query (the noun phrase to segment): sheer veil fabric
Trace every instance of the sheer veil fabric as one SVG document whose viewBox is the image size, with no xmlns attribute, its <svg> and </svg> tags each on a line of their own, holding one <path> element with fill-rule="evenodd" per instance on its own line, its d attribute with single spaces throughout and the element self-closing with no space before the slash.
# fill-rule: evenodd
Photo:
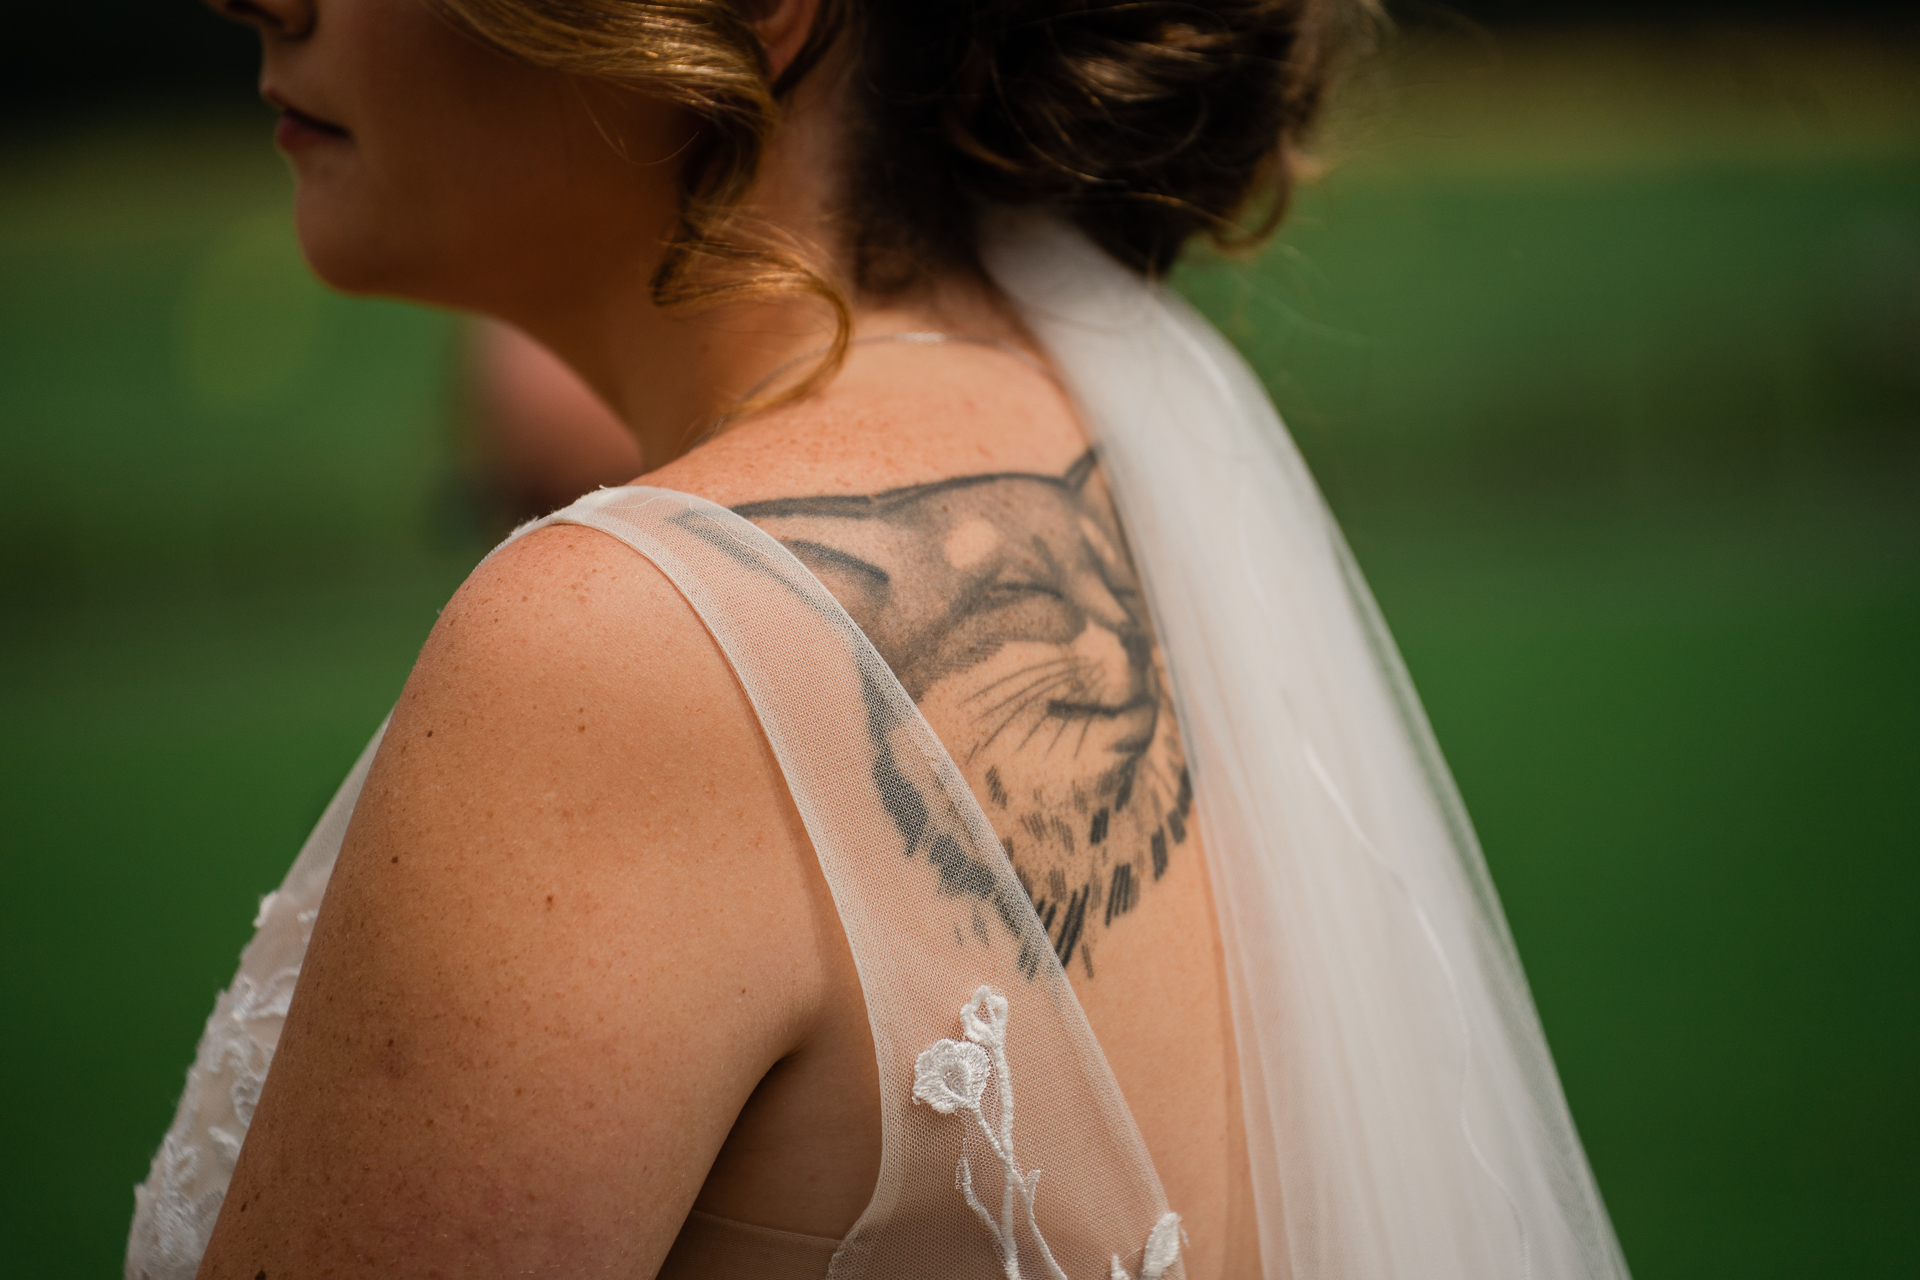
<svg viewBox="0 0 1920 1280">
<path fill-rule="evenodd" d="M 1076 233 L 1043 218 L 989 215 L 986 258 L 1074 393 L 1106 465 L 1170 665 L 1225 937 L 1267 1277 L 1541 1280 L 1625 1275 L 1480 855 L 1390 644 L 1318 494 L 1259 385 L 1223 340 L 1168 293 L 1129 274 Z M 882 1075 L 883 1163 L 873 1200 L 831 1262 L 832 1280 L 996 1275 L 1071 1280 L 1179 1280 L 1179 1231 L 1130 1114 L 1015 871 L 949 755 L 857 625 L 787 549 L 741 517 L 690 495 L 637 487 L 602 491 L 547 519 L 595 527 L 631 545 L 674 580 L 720 644 L 758 712 L 817 852 L 859 968 Z M 191 1277 L 210 1236 L 376 736 L 279 890 L 263 903 L 256 937 L 208 1023 L 178 1113 L 138 1198 L 126 1269 L 129 1277 Z"/>
<path fill-rule="evenodd" d="M 1576 1133 L 1510 935 L 1476 841 L 1389 635 L 1318 491 L 1263 389 L 1234 349 L 1178 297 L 1127 272 L 1080 235 L 1044 217 L 990 212 L 984 244 L 987 266 L 1060 370 L 1099 449 L 1165 651 L 1194 781 L 1229 968 L 1265 1271 L 1270 1278 L 1467 1280 L 1625 1277 L 1627 1271 Z"/>
</svg>

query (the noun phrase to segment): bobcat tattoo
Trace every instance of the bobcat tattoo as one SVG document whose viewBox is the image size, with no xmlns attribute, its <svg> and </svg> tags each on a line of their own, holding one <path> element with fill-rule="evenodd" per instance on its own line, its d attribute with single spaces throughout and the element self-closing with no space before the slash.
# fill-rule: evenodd
<svg viewBox="0 0 1920 1280">
<path fill-rule="evenodd" d="M 1091 978 L 1096 937 L 1135 907 L 1187 838 L 1193 795 L 1166 679 L 1135 569 L 1104 480 L 1091 450 L 1060 477 L 1013 473 L 975 476 L 861 496 L 789 499 L 747 504 L 735 509 L 785 544 L 836 596 L 929 719 L 944 728 L 952 754 L 997 832 L 1063 965 L 1078 957 Z"/>
</svg>

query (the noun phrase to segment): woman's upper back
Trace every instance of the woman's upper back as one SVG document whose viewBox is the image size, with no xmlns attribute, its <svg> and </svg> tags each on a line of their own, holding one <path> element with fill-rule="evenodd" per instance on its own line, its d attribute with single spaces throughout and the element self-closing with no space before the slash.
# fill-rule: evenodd
<svg viewBox="0 0 1920 1280">
<path fill-rule="evenodd" d="M 445 1224 L 474 1260 L 645 1271 L 658 1262 L 688 1209 L 812 1236 L 842 1236 L 866 1207 L 882 1168 L 880 1081 L 859 976 L 805 828 L 738 677 L 673 585 L 628 548 L 588 530 L 551 528 L 520 541 L 481 569 L 448 609 L 402 699 L 350 833 L 234 1192 L 214 1254 L 241 1275 L 267 1255 L 314 1260 L 338 1245 L 327 1224 L 352 1223 L 358 1257 L 455 1263 L 420 1224 Z M 1093 1025 L 1187 1233 L 1189 1275 L 1241 1274 L 1252 1266 L 1228 1014 L 1178 730 L 1123 540 L 1077 427 L 1051 386 L 1001 353 L 955 345 L 872 352 L 823 401 L 727 435 L 647 479 L 735 507 L 796 553 L 867 632 L 945 745 L 1005 847 Z"/>
<path fill-rule="evenodd" d="M 912 388 L 895 412 L 916 414 L 922 430 L 902 432 L 896 422 L 850 438 L 837 474 L 771 475 L 718 443 L 708 462 L 697 453 L 658 476 L 660 484 L 701 490 L 721 485 L 722 500 L 791 549 L 860 625 L 947 749 L 1009 856 L 1139 1123 L 1172 1205 L 1187 1221 L 1189 1275 L 1244 1274 L 1255 1268 L 1252 1252 L 1223 1272 L 1236 1233 L 1250 1233 L 1227 999 L 1188 773 L 1162 657 L 1104 477 L 1058 389 L 998 351 L 953 346 L 879 354 L 870 384 L 854 369 L 847 391 L 886 414 L 890 390 Z M 700 1199 L 701 1207 L 758 1222 L 756 1193 L 734 1194 L 734 1149 L 787 1163 L 804 1178 L 805 1145 L 757 1142 L 757 1129 L 810 1111 L 807 1090 L 781 1082 L 784 1104 L 749 1107 Z M 856 985 L 841 981 L 835 1027 L 864 1018 Z M 738 448 L 796 453 L 772 432 L 739 437 Z M 871 440 L 886 452 L 870 459 L 860 446 Z M 821 1058 L 841 1057 L 844 1038 Z"/>
</svg>

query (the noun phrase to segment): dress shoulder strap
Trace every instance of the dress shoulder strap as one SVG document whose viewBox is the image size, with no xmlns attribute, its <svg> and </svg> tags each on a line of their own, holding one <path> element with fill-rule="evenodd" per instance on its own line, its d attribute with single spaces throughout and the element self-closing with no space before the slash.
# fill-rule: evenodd
<svg viewBox="0 0 1920 1280">
<path fill-rule="evenodd" d="M 592 527 L 621 540 L 657 566 L 685 596 L 722 649 L 756 710 L 810 837 L 851 946 L 870 1017 L 881 1083 L 884 1152 L 875 1196 L 833 1259 L 831 1280 L 1005 1275 L 1053 1280 L 1150 1280 L 1181 1275 L 1178 1225 L 1113 1075 L 1015 871 L 957 767 L 886 663 L 840 604 L 786 548 L 752 523 L 715 503 L 669 490 L 633 487 L 600 491 L 519 533 L 554 522 Z"/>
</svg>

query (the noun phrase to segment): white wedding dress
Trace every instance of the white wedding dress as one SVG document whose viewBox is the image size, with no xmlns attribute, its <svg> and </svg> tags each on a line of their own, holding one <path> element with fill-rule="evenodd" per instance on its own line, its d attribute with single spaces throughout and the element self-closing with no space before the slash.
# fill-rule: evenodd
<svg viewBox="0 0 1920 1280">
<path fill-rule="evenodd" d="M 1492 884 L 1396 654 L 1313 484 L 1256 380 L 1220 337 L 1165 289 L 1142 282 L 1057 222 L 1007 214 L 989 218 L 987 263 L 1059 369 L 1101 453 L 1169 665 L 1227 957 L 1264 1273 L 1272 1280 L 1554 1280 L 1627 1274 L 1569 1116 Z M 882 1082 L 883 1166 L 872 1202 L 843 1242 L 786 1235 L 694 1215 L 662 1276 L 907 1280 L 955 1276 L 1151 1280 L 1182 1275 L 1180 1225 L 1044 930 L 966 782 L 893 674 L 836 600 L 780 543 L 743 518 L 696 497 L 640 487 L 601 491 L 548 519 L 595 527 L 635 548 L 675 582 L 721 645 L 760 717 L 816 850 L 853 951 L 869 1011 Z M 375 737 L 261 915 L 233 986 L 216 1003 L 173 1124 L 137 1197 L 128 1277 L 188 1277 L 197 1269 L 263 1082 L 331 867 L 379 738 Z M 990 904 L 991 940 L 970 940 L 977 901 Z"/>
</svg>

